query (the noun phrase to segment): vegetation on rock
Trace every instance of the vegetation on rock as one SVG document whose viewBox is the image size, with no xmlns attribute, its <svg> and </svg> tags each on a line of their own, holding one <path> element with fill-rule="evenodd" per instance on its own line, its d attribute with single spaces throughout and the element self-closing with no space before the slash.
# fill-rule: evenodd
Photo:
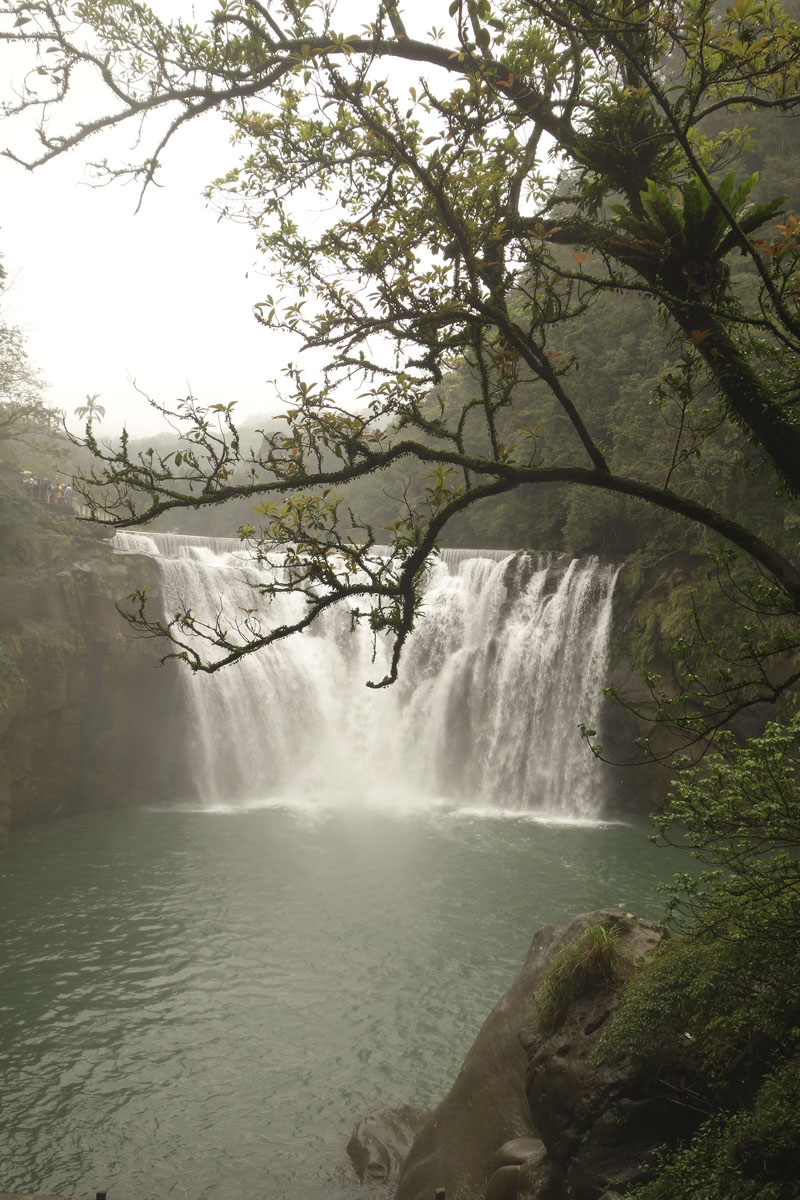
<svg viewBox="0 0 800 1200">
<path fill-rule="evenodd" d="M 587 928 L 580 937 L 560 947 L 553 963 L 540 982 L 535 999 L 535 1010 L 539 1027 L 549 1034 L 558 1029 L 571 1005 L 582 996 L 591 994 L 600 988 L 617 982 L 620 976 L 621 956 L 617 941 L 617 931 L 614 925 L 598 923 Z"/>
<path fill-rule="evenodd" d="M 795 1200 L 797 1193 L 797 1147 L 800 1142 L 800 1058 L 784 1062 L 766 1081 L 756 1095 L 753 1105 L 730 1116 L 717 1116 L 707 1120 L 691 1144 L 664 1163 L 655 1181 L 627 1193 L 638 1200 Z"/>
<path fill-rule="evenodd" d="M 652 962 L 633 978 L 624 995 L 619 1014 L 601 1041 L 597 1057 L 606 1063 L 625 1056 L 657 1092 L 707 1118 L 694 1141 L 670 1160 L 653 1184 L 636 1193 L 644 1200 L 712 1198 L 739 1200 L 751 1196 L 788 1197 L 796 1194 L 796 1149 L 798 1142 L 797 1075 L 800 1038 L 800 716 L 784 726 L 770 723 L 762 735 L 739 747 L 728 737 L 723 749 L 700 768 L 682 777 L 655 822 L 663 838 L 682 832 L 691 854 L 707 870 L 677 877 L 668 888 L 670 917 L 681 915 L 682 932 L 657 950 Z"/>
</svg>

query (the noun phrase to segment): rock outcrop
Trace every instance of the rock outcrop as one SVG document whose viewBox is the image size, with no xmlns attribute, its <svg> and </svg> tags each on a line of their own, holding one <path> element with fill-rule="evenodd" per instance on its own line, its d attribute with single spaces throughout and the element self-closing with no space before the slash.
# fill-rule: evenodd
<svg viewBox="0 0 800 1200">
<path fill-rule="evenodd" d="M 394 1108 L 383 1108 L 361 1119 L 356 1125 L 346 1148 L 353 1169 L 361 1184 L 382 1185 L 395 1180 L 415 1138 L 430 1115 L 429 1110 L 407 1105 L 402 1105 Z"/>
<path fill-rule="evenodd" d="M 0 846 L 9 829 L 87 810 L 118 807 L 168 798 L 181 768 L 174 755 L 175 688 L 179 685 L 178 672 L 158 669 L 154 643 L 135 638 L 115 608 L 117 602 L 138 587 L 155 585 L 150 559 L 117 555 L 95 529 L 70 519 L 48 519 L 31 503 L 28 526 L 15 510 L 15 496 L 0 495 Z"/>
<path fill-rule="evenodd" d="M 565 941 L 573 940 L 591 924 L 601 923 L 614 929 L 621 957 L 621 971 L 616 983 L 592 989 L 572 1002 L 556 1031 L 542 1033 L 534 1020 L 520 1034 L 529 1059 L 526 1088 L 531 1119 L 546 1148 L 550 1171 L 547 1187 L 532 1186 L 521 1179 L 520 1189 L 510 1200 L 550 1200 L 597 1200 L 612 1182 L 628 1184 L 639 1180 L 651 1150 L 667 1136 L 663 1106 L 645 1094 L 626 1063 L 597 1067 L 591 1057 L 608 1022 L 618 1008 L 621 987 L 640 960 L 654 949 L 662 937 L 652 925 L 611 909 L 577 918 L 568 926 Z"/>
<path fill-rule="evenodd" d="M 535 935 L 523 970 L 492 1011 L 480 1031 L 448 1096 L 434 1110 L 412 1147 L 399 1178 L 396 1200 L 430 1200 L 436 1188 L 444 1188 L 447 1196 L 462 1200 L 483 1200 L 497 1149 L 511 1139 L 535 1137 L 525 1092 L 527 1057 L 518 1035 L 531 1021 L 533 996 L 541 976 L 551 960 L 561 928 L 549 925 Z"/>
<path fill-rule="evenodd" d="M 613 925 L 624 978 L 659 943 L 661 935 L 652 925 L 616 910 L 602 910 L 577 917 L 567 927 L 547 926 L 536 934 L 522 972 L 487 1018 L 448 1096 L 434 1111 L 414 1143 L 400 1175 L 395 1200 L 430 1200 L 438 1187 L 451 1200 L 598 1200 L 616 1181 L 635 1181 L 651 1149 L 664 1140 L 663 1114 L 623 1067 L 597 1068 L 590 1057 L 606 1023 L 618 1006 L 619 985 L 601 987 L 575 1000 L 555 1032 L 541 1032 L 535 1017 L 534 995 L 561 947 L 577 939 L 593 924 Z"/>
</svg>

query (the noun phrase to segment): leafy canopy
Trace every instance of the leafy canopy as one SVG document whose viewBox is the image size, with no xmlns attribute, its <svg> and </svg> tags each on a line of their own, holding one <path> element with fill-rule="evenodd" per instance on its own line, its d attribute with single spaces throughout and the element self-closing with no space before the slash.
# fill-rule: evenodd
<svg viewBox="0 0 800 1200">
<path fill-rule="evenodd" d="M 189 612 L 154 621 L 140 596 L 133 623 L 169 639 L 194 670 L 213 670 L 308 625 L 328 605 L 349 600 L 355 616 L 395 640 L 389 683 L 418 610 L 425 565 L 453 517 L 490 497 L 562 483 L 647 503 L 696 523 L 749 556 L 767 580 L 772 610 L 785 617 L 800 609 L 800 574 L 796 546 L 772 538 L 759 511 L 743 516 L 696 494 L 694 467 L 724 434 L 748 469 L 762 471 L 791 506 L 800 492 L 798 223 L 781 195 L 756 196 L 757 178 L 746 162 L 750 114 L 791 115 L 800 107 L 800 27 L 774 0 L 738 0 L 728 9 L 695 0 L 456 0 L 440 14 L 381 0 L 355 17 L 340 4 L 296 0 L 223 2 L 206 22 L 164 21 L 146 6 L 115 0 L 3 4 L 0 38 L 31 53 L 31 75 L 6 106 L 13 156 L 38 165 L 122 125 L 144 123 L 146 150 L 140 162 L 97 162 L 98 173 L 152 182 L 169 144 L 183 125 L 212 111 L 223 114 L 241 151 L 241 165 L 210 189 L 222 212 L 249 220 L 275 282 L 255 313 L 262 324 L 296 333 L 302 348 L 322 353 L 325 367 L 309 379 L 295 363 L 286 366 L 286 428 L 267 432 L 257 450 L 241 445 L 231 403 L 206 409 L 191 396 L 169 410 L 184 439 L 177 454 L 132 453 L 126 436 L 111 450 L 86 433 L 98 463 L 85 488 L 94 514 L 114 525 L 136 525 L 178 509 L 252 497 L 257 518 L 241 531 L 265 557 L 278 552 L 286 569 L 271 589 L 300 591 L 308 602 L 295 625 L 271 628 L 266 616 L 241 627 L 201 626 Z M 592 360 L 569 353 L 570 330 L 615 292 L 633 296 L 659 316 L 665 374 L 635 401 L 643 429 L 667 443 L 649 462 L 606 448 L 593 403 Z M 406 461 L 429 475 L 420 495 L 399 497 L 395 519 L 382 530 L 343 503 L 342 488 Z M 70 90 L 91 71 L 106 91 L 108 110 L 75 121 Z M 758 699 L 780 686 L 759 668 Z M 32 113 L 38 121 L 38 145 L 24 145 Z M 197 634 L 211 641 L 210 662 L 198 650 Z M 455 367 L 464 386 L 447 386 Z M 388 556 L 370 553 L 387 540 Z"/>
</svg>

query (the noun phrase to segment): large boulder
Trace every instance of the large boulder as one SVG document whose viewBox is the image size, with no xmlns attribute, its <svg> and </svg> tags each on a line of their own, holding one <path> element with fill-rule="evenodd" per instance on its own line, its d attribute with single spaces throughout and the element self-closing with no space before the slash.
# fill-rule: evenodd
<svg viewBox="0 0 800 1200">
<path fill-rule="evenodd" d="M 527 1058 L 518 1034 L 531 1023 L 533 996 L 540 978 L 550 961 L 562 930 L 559 926 L 547 926 L 535 935 L 522 972 L 491 1012 L 480 1031 L 450 1092 L 434 1111 L 416 1139 L 401 1172 L 395 1200 L 431 1200 L 437 1187 L 458 1200 L 483 1200 L 498 1148 L 513 1139 L 535 1137 L 525 1092 Z"/>
<path fill-rule="evenodd" d="M 598 1200 L 612 1183 L 633 1184 L 645 1176 L 653 1148 L 669 1138 L 668 1121 L 663 1100 L 656 1100 L 632 1073 L 627 1062 L 606 1066 L 595 1065 L 593 1056 L 597 1043 L 619 1005 L 622 986 L 639 962 L 657 946 L 662 936 L 651 924 L 611 909 L 579 918 L 568 927 L 564 941 L 579 937 L 588 925 L 600 922 L 614 929 L 621 959 L 617 981 L 593 986 L 572 1002 L 555 1030 L 543 1031 L 534 1020 L 520 1035 L 529 1058 L 526 1087 L 532 1121 L 545 1146 L 551 1170 L 547 1189 L 530 1185 L 511 1200 L 563 1200 Z"/>
<path fill-rule="evenodd" d="M 556 1033 L 541 1033 L 535 1020 L 534 995 L 561 947 L 578 939 L 592 924 L 614 925 L 625 974 L 658 944 L 661 935 L 652 925 L 616 910 L 600 910 L 574 918 L 567 927 L 547 926 L 536 934 L 521 973 L 487 1018 L 449 1094 L 431 1115 L 410 1150 L 399 1179 L 395 1200 L 431 1200 L 437 1187 L 456 1200 L 560 1200 L 570 1197 L 599 1197 L 609 1180 L 635 1176 L 636 1165 L 654 1144 L 659 1131 L 658 1120 L 636 1090 L 624 1068 L 594 1068 L 590 1057 L 603 1028 L 618 1005 L 617 988 L 605 986 L 574 1003 Z"/>
</svg>

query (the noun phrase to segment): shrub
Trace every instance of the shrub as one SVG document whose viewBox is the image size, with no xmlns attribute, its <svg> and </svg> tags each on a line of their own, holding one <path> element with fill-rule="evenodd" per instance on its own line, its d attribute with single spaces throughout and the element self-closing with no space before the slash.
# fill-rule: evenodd
<svg viewBox="0 0 800 1200">
<path fill-rule="evenodd" d="M 597 1045 L 595 1061 L 608 1064 L 626 1056 L 653 1094 L 697 1113 L 699 1130 L 687 1146 L 666 1148 L 656 1178 L 630 1194 L 644 1200 L 798 1200 L 797 1149 L 800 1144 L 800 754 L 800 715 L 783 724 L 769 724 L 762 735 L 741 747 L 729 736 L 718 752 L 680 780 L 655 824 L 666 841 L 675 826 L 682 830 L 692 856 L 707 869 L 698 878 L 681 874 L 668 888 L 668 912 L 682 933 L 664 946 L 628 984 L 617 1015 Z"/>
<path fill-rule="evenodd" d="M 708 756 L 701 767 L 682 776 L 654 823 L 665 843 L 673 843 L 672 829 L 680 829 L 693 857 L 707 869 L 698 876 L 680 875 L 668 889 L 668 910 L 674 921 L 692 931 L 705 930 L 717 936 L 795 945 L 800 927 L 800 712 L 784 725 L 769 722 L 762 735 L 739 747 L 730 734 L 720 739 L 721 751 Z"/>
<path fill-rule="evenodd" d="M 784 1062 L 766 1081 L 757 1096 L 752 1109 L 734 1114 L 718 1114 L 707 1121 L 689 1145 L 681 1150 L 662 1166 L 657 1178 L 628 1194 L 636 1200 L 796 1200 L 800 1192 L 797 1175 L 797 1151 L 800 1144 L 800 1058 Z"/>
<path fill-rule="evenodd" d="M 636 1072 L 675 1094 L 676 1102 L 710 1108 L 735 1096 L 751 1097 L 767 1068 L 767 1057 L 792 1053 L 797 1044 L 800 1021 L 800 951 L 759 940 L 735 940 L 706 934 L 696 937 L 678 937 L 661 946 L 650 962 L 627 984 L 618 1013 L 599 1041 L 594 1060 L 601 1064 L 629 1057 Z"/>
</svg>

